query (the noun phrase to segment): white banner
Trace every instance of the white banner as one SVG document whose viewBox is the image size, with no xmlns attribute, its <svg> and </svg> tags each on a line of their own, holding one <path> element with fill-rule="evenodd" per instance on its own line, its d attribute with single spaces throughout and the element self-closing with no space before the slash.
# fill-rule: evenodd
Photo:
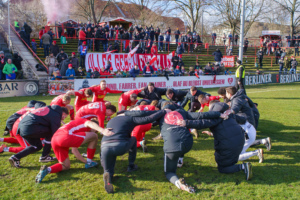
<svg viewBox="0 0 300 200">
<path fill-rule="evenodd" d="M 188 89 L 193 86 L 205 88 L 226 87 L 230 86 L 234 86 L 236 80 L 234 75 L 220 75 L 213 78 L 216 76 L 200 76 L 200 79 L 194 76 L 169 77 L 169 81 L 164 77 L 150 77 L 152 78 L 146 77 L 136 78 L 135 80 L 132 78 L 110 78 L 106 79 L 107 85 L 110 89 L 118 90 L 127 91 L 144 87 L 146 87 L 149 82 L 153 82 L 156 87 L 163 88 L 186 89 Z M 77 90 L 99 84 L 102 79 L 75 79 L 74 89 Z"/>
</svg>

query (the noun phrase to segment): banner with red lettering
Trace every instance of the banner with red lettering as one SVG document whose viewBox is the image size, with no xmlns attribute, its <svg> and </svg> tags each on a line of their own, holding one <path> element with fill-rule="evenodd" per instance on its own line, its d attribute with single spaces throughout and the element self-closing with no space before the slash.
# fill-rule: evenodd
<svg viewBox="0 0 300 200">
<path fill-rule="evenodd" d="M 222 64 L 224 64 L 224 67 L 234 67 L 235 63 L 235 59 L 234 56 L 223 56 L 221 63 Z"/>
<path fill-rule="evenodd" d="M 92 69 L 92 71 L 100 71 L 103 67 L 105 68 L 107 64 L 107 61 L 110 61 L 112 68 L 113 66 L 113 71 L 121 70 L 122 71 L 126 70 L 130 70 L 136 63 L 140 68 L 141 71 L 146 64 L 146 63 L 151 61 L 150 60 L 155 56 L 154 55 L 148 54 L 135 54 L 130 58 L 129 59 L 128 54 L 124 53 L 88 53 L 86 56 L 85 64 L 86 68 L 86 70 Z M 155 55 L 157 58 L 154 62 L 152 66 L 155 71 L 160 67 L 158 66 L 162 66 L 163 70 L 165 67 L 170 68 L 172 65 L 171 61 L 172 57 L 170 55 L 164 54 L 157 54 L 159 55 Z"/>
<path fill-rule="evenodd" d="M 165 77 L 139 77 L 134 79 L 132 78 L 111 78 L 105 79 L 107 84 L 108 88 L 112 89 L 117 90 L 127 91 L 144 87 L 147 87 L 148 82 L 153 82 L 156 87 L 163 88 L 185 89 L 189 89 L 192 85 L 193 86 L 204 88 L 225 87 L 230 86 L 234 86 L 236 80 L 234 75 L 218 75 L 214 80 L 214 76 L 200 76 L 199 80 L 196 76 L 192 76 L 170 77 L 168 81 Z M 75 79 L 75 90 L 77 90 L 90 87 L 90 86 L 99 84 L 102 79 Z"/>
<path fill-rule="evenodd" d="M 50 80 L 48 86 L 48 93 L 51 95 L 59 95 L 64 94 L 71 90 L 74 90 L 74 80 Z"/>
</svg>

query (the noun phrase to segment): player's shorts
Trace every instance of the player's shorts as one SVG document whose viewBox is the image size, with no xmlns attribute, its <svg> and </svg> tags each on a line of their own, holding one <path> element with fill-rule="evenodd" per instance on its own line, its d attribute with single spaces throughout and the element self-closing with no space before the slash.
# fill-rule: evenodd
<svg viewBox="0 0 300 200">
<path fill-rule="evenodd" d="M 51 143 L 55 155 L 59 162 L 62 162 L 68 158 L 69 150 L 70 147 L 76 147 L 76 148 L 80 147 L 85 138 L 86 134 L 85 132 L 81 132 L 70 135 L 64 131 L 57 131 L 52 138 Z"/>
</svg>

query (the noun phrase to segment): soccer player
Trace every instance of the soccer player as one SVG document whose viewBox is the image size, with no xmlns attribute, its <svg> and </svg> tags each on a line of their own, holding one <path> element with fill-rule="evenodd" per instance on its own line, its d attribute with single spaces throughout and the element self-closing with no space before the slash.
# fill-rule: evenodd
<svg viewBox="0 0 300 200">
<path fill-rule="evenodd" d="M 90 87 L 90 88 L 94 94 L 93 97 L 92 102 L 103 102 L 105 97 L 107 93 L 123 93 L 123 91 L 116 90 L 112 90 L 108 88 L 107 87 L 106 82 L 105 80 L 101 80 L 100 85 L 98 85 Z"/>
<path fill-rule="evenodd" d="M 205 106 L 209 107 L 209 102 L 213 100 L 218 100 L 221 98 L 218 96 L 209 96 L 201 94 L 198 96 L 198 101 L 200 102 L 201 106 L 200 110 L 198 111 L 201 112 L 202 112 Z"/>
<path fill-rule="evenodd" d="M 139 101 L 143 101 L 143 99 L 144 99 L 148 100 L 149 104 L 154 100 L 160 101 L 159 100 L 163 98 L 161 96 L 166 94 L 166 90 L 168 89 L 160 88 L 155 87 L 154 83 L 151 82 L 147 84 L 149 85 L 143 89 L 142 92 L 139 93 L 138 96 L 139 97 L 143 98 L 136 103 L 139 104 Z"/>
<path fill-rule="evenodd" d="M 73 120 L 74 120 L 74 107 L 71 105 L 69 105 L 71 101 L 71 97 L 70 96 L 66 94 L 61 94 L 63 95 L 60 95 L 56 97 L 51 101 L 50 106 L 54 105 L 58 105 L 58 106 L 67 108 L 69 111 L 70 115 L 70 119 Z"/>
<path fill-rule="evenodd" d="M 119 111 L 123 110 L 127 110 L 127 106 L 130 106 L 128 107 L 135 105 L 138 100 L 137 99 L 137 95 L 145 88 L 140 88 L 142 89 L 132 90 L 131 90 L 127 92 L 123 93 L 119 99 L 118 104 L 118 109 Z"/>
<path fill-rule="evenodd" d="M 67 95 L 74 95 L 76 96 L 74 104 L 75 108 L 76 113 L 81 107 L 90 103 L 92 103 L 86 99 L 90 97 L 93 95 L 93 91 L 92 93 L 91 89 L 87 88 L 88 89 L 82 89 L 78 91 L 69 91 L 68 90 Z"/>
<path fill-rule="evenodd" d="M 42 102 L 37 102 L 39 103 L 35 103 L 35 108 L 32 108 L 23 115 L 17 119 L 13 126 L 12 130 L 10 131 L 11 137 L 12 138 L 4 138 L 3 142 L 13 143 L 17 143 L 21 145 L 21 147 L 7 147 L 4 143 L 0 148 L 0 153 L 7 152 L 17 153 L 21 151 L 27 147 L 28 146 L 30 146 L 26 140 L 25 140 L 18 134 L 17 133 L 18 126 L 21 120 L 29 113 L 35 109 L 37 109 L 46 106 L 46 104 Z M 6 139 L 10 139 L 10 141 L 4 140 Z"/>
<path fill-rule="evenodd" d="M 114 170 L 116 161 L 116 157 L 124 154 L 129 151 L 128 159 L 129 163 L 127 170 L 128 172 L 132 172 L 138 169 L 137 165 L 134 164 L 136 157 L 136 151 L 137 147 L 136 142 L 136 137 L 131 137 L 131 133 L 136 126 L 138 125 L 151 123 L 157 120 L 162 117 L 165 113 L 165 111 L 157 111 L 150 116 L 144 117 L 139 117 L 125 116 L 124 114 L 120 114 L 110 120 L 107 124 L 107 128 L 109 129 L 111 128 L 114 133 L 113 135 L 108 137 L 104 135 L 101 142 L 101 163 L 104 170 L 103 176 L 105 189 L 109 193 L 113 193 L 113 186 L 111 180 L 114 174 Z M 126 112 L 132 112 L 131 110 Z M 140 111 L 134 111 L 137 112 L 142 112 Z"/>
<path fill-rule="evenodd" d="M 51 142 L 53 150 L 59 162 L 49 167 L 45 166 L 47 165 L 42 166 L 40 171 L 36 177 L 36 182 L 39 183 L 43 180 L 46 175 L 50 173 L 58 173 L 58 172 L 70 169 L 69 148 L 72 148 L 72 152 L 78 160 L 84 163 L 86 169 L 97 166 L 99 164 L 92 160 L 94 156 L 96 149 L 98 140 L 98 136 L 95 132 L 97 131 L 102 134 L 108 137 L 114 134 L 108 129 L 104 129 L 100 127 L 94 122 L 90 121 L 86 119 L 79 118 L 74 120 L 63 126 L 57 130 L 52 138 Z M 87 150 L 87 159 L 85 159 L 79 154 L 78 148 L 85 143 L 88 143 Z"/>
<path fill-rule="evenodd" d="M 61 121 L 65 119 L 69 113 L 67 108 L 62 107 L 55 105 L 52 106 L 49 106 L 40 108 L 30 112 L 21 120 L 18 126 L 17 132 L 29 145 L 25 149 L 14 155 L 10 157 L 9 161 L 13 167 L 20 168 L 20 159 L 30 154 L 37 152 L 43 148 L 42 156 L 40 158 L 40 162 L 52 161 L 56 159 L 52 157 L 49 154 L 51 150 L 51 139 L 53 135 L 58 129 L 60 127 Z M 41 138 L 45 138 L 44 142 L 44 148 L 42 143 Z"/>
<path fill-rule="evenodd" d="M 188 102 L 189 101 L 190 101 L 189 108 L 188 112 L 194 112 L 199 109 L 200 109 L 201 105 L 199 101 L 198 102 L 198 97 L 201 93 L 202 94 L 206 96 L 211 96 L 211 95 L 200 90 L 196 90 L 198 89 L 194 86 L 193 85 L 190 89 L 190 90 L 185 97 L 181 105 L 184 108 Z"/>
<path fill-rule="evenodd" d="M 167 98 L 171 101 L 175 102 L 176 104 L 181 105 L 181 104 L 183 101 L 188 92 L 189 91 L 181 90 L 176 90 L 172 88 L 168 88 L 170 89 L 167 89 L 166 94 Z"/>
<path fill-rule="evenodd" d="M 91 103 L 84 106 L 80 108 L 76 114 L 75 119 L 83 118 L 91 120 L 92 118 L 96 118 L 98 119 L 99 125 L 100 127 L 104 128 L 104 124 L 105 116 L 109 117 L 113 115 L 116 111 L 116 107 L 114 105 L 110 105 L 110 103 L 108 102 L 94 102 L 96 103 Z"/>
</svg>

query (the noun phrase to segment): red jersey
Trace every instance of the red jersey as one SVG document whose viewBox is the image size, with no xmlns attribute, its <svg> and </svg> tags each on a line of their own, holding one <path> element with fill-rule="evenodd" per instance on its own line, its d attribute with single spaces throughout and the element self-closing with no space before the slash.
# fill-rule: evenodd
<svg viewBox="0 0 300 200">
<path fill-rule="evenodd" d="M 94 91 L 93 100 L 91 101 L 95 102 L 99 102 L 104 101 L 104 99 L 107 93 L 122 93 L 122 91 L 116 90 L 112 90 L 108 88 L 104 89 L 106 90 L 101 90 L 100 86 L 98 85 L 99 86 L 90 87 L 90 88 L 92 91 L 93 93 Z"/>
<path fill-rule="evenodd" d="M 154 111 L 156 107 L 152 105 L 140 105 L 136 107 L 132 110 L 150 111 Z"/>
<path fill-rule="evenodd" d="M 18 111 L 16 113 L 20 115 L 24 115 L 27 111 L 28 107 L 26 106 L 24 107 Z"/>
<path fill-rule="evenodd" d="M 209 99 L 207 103 L 203 104 L 201 104 L 201 108 L 204 108 L 205 106 L 209 107 L 209 102 L 213 100 L 218 100 L 221 98 L 218 96 L 209 96 Z"/>
<path fill-rule="evenodd" d="M 75 95 L 76 96 L 75 101 L 74 103 L 75 107 L 81 107 L 82 105 L 86 105 L 87 101 L 88 103 L 87 98 L 84 93 L 85 89 L 81 89 L 83 90 L 79 90 L 78 93 L 76 90 Z"/>
<path fill-rule="evenodd" d="M 136 101 L 132 103 L 130 99 L 130 95 L 133 94 L 137 94 L 141 92 L 142 90 L 140 89 L 138 90 L 131 90 L 127 92 L 123 93 L 119 99 L 119 104 L 123 105 L 124 106 L 131 106 L 135 104 L 138 100 L 136 100 Z"/>
<path fill-rule="evenodd" d="M 99 124 L 100 127 L 104 128 L 104 123 L 106 111 L 106 107 L 104 102 L 94 102 L 96 103 L 91 103 L 84 106 L 80 108 L 76 114 L 75 119 L 86 118 L 84 119 L 89 119 L 89 120 L 96 117 L 98 118 Z"/>
<path fill-rule="evenodd" d="M 31 112 L 32 111 L 29 111 L 25 112 L 22 116 L 17 119 L 13 125 L 12 131 L 11 132 L 13 137 L 16 137 L 18 126 L 20 122 L 27 114 Z"/>
<path fill-rule="evenodd" d="M 68 134 L 69 135 L 76 135 L 76 133 L 89 132 L 91 131 L 91 128 L 87 127 L 84 126 L 85 122 L 89 120 L 85 119 L 79 118 L 80 119 L 76 119 L 66 124 L 59 128 L 55 134 L 54 135 Z"/>
<path fill-rule="evenodd" d="M 63 103 L 63 98 L 64 94 L 60 95 L 56 97 L 51 101 L 50 105 L 52 106 L 53 105 L 57 105 L 61 107 L 66 107 L 67 105 Z"/>
</svg>

